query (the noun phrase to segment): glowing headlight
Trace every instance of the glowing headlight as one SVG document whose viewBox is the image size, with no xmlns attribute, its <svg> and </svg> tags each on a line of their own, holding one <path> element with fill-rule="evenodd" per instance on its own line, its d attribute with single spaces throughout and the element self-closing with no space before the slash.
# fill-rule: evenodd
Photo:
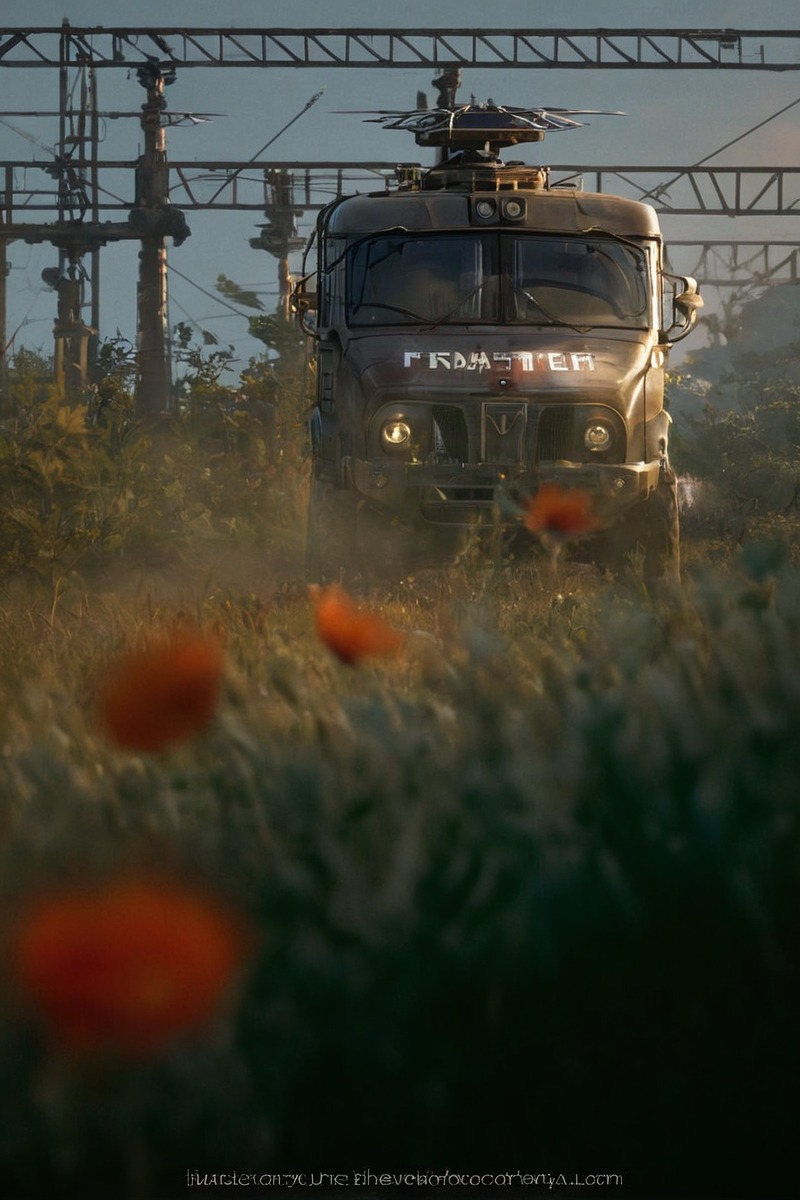
<svg viewBox="0 0 800 1200">
<path fill-rule="evenodd" d="M 383 423 L 380 432 L 381 444 L 388 449 L 401 449 L 407 446 L 411 438 L 411 427 L 407 422 L 397 419 L 391 419 Z"/>
<path fill-rule="evenodd" d="M 611 445 L 613 438 L 613 434 L 611 428 L 607 425 L 601 422 L 596 421 L 589 424 L 584 431 L 584 444 L 590 451 L 597 452 L 601 452 L 607 450 Z"/>
</svg>

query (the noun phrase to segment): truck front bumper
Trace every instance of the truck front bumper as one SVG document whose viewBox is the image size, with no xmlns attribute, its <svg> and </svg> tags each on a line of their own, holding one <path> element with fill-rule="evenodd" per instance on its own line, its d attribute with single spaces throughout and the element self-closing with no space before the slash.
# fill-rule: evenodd
<svg viewBox="0 0 800 1200">
<path fill-rule="evenodd" d="M 535 469 L 493 464 L 463 465 L 393 462 L 349 458 L 344 460 L 344 481 L 373 505 L 403 519 L 443 525 L 469 525 L 489 517 L 495 520 L 499 508 L 501 522 L 513 524 L 515 520 L 506 516 L 502 496 L 519 504 L 534 495 L 543 484 L 581 490 L 592 495 L 594 511 L 605 522 L 612 522 L 627 508 L 647 498 L 657 488 L 662 469 L 662 462 L 618 464 L 577 463 L 564 461 L 539 463 Z"/>
</svg>

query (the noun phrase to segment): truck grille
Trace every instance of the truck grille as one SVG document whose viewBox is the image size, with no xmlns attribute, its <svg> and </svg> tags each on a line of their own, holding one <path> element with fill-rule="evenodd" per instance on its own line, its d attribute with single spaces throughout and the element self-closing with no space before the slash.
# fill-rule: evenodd
<svg viewBox="0 0 800 1200">
<path fill-rule="evenodd" d="M 537 439 L 537 461 L 553 461 L 572 458 L 574 453 L 573 443 L 574 439 L 574 409 L 563 406 L 544 407 L 539 416 Z"/>
<path fill-rule="evenodd" d="M 474 411 L 470 414 L 457 405 L 432 405 L 433 441 L 436 463 L 459 465 L 480 462 L 491 464 L 532 464 L 539 462 L 587 460 L 579 434 L 590 409 L 568 404 L 550 404 L 539 408 L 524 401 L 483 401 L 480 407 L 479 427 Z M 623 461 L 625 452 L 624 427 L 616 417 L 617 436 L 612 452 L 617 461 Z M 594 455 L 592 461 L 606 461 L 602 456 Z M 535 449 L 531 435 L 535 430 Z M 614 414 L 608 413 L 605 419 L 610 419 Z"/>
<path fill-rule="evenodd" d="M 434 405 L 432 411 L 434 444 L 436 461 L 440 463 L 466 463 L 469 459 L 469 442 L 466 421 L 463 411 L 456 406 Z"/>
<path fill-rule="evenodd" d="M 488 463 L 523 463 L 525 459 L 528 406 L 525 401 L 517 402 L 492 402 L 483 402 L 481 414 L 481 461 Z"/>
</svg>

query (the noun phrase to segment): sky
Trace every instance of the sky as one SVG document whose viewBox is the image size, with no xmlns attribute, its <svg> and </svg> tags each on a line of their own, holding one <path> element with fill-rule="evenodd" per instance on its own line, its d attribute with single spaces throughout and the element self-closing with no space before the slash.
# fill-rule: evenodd
<svg viewBox="0 0 800 1200">
<path fill-rule="evenodd" d="M 525 147 L 513 156 L 550 164 L 666 166 L 693 164 L 800 97 L 800 72 L 553 70 L 465 70 L 460 96 L 517 104 L 624 110 L 625 117 L 596 117 L 583 129 L 549 136 L 543 146 Z M 402 6 L 382 0 L 324 0 L 295 10 L 283 0 L 130 0 L 2 0 L 1 27 L 58 27 L 65 16 L 73 26 L 337 28 L 595 29 L 797 29 L 797 0 L 768 0 L 758 8 L 741 0 L 608 0 L 562 0 L 555 6 L 532 0 L 403 0 Z M 426 161 L 409 134 L 387 131 L 346 110 L 414 107 L 418 90 L 432 94 L 433 69 L 407 68 L 183 70 L 167 93 L 169 109 L 218 114 L 204 124 L 168 130 L 168 155 L 173 159 L 251 159 L 321 89 L 323 95 L 268 150 L 275 159 Z M 262 347 L 247 336 L 247 320 L 228 309 L 213 287 L 220 273 L 259 293 L 267 310 L 274 306 L 277 287 L 275 259 L 247 243 L 258 231 L 259 213 L 188 213 L 192 235 L 181 247 L 169 247 L 171 322 L 187 321 L 214 334 L 223 345 L 232 345 L 242 367 Z M 9 244 L 8 333 L 19 344 L 50 354 L 55 298 L 40 272 L 57 261 L 52 247 Z M 101 251 L 101 334 L 135 336 L 136 246 L 116 244 Z M 721 166 L 795 166 L 800 160 L 800 103 L 709 162 Z M 799 239 L 796 219 L 698 217 L 661 219 L 666 238 Z M 2 112 L 58 108 L 58 71 L 0 69 Z M 0 119 L 0 159 L 41 160 L 58 139 L 57 121 L 46 118 L 8 118 L 14 129 Z M 98 97 L 100 110 L 138 110 L 145 93 L 125 69 L 99 72 Z M 141 151 L 141 133 L 136 118 L 104 121 L 102 155 L 131 159 Z M 311 218 L 301 221 L 301 232 L 309 232 Z"/>
</svg>

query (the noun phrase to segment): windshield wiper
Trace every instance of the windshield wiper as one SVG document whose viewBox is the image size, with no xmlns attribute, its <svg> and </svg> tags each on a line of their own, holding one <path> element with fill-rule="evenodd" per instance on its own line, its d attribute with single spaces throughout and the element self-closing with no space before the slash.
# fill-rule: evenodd
<svg viewBox="0 0 800 1200">
<path fill-rule="evenodd" d="M 380 309 L 400 313 L 407 316 L 421 324 L 426 324 L 428 320 L 424 316 L 409 309 L 399 306 L 380 302 L 370 301 L 361 301 L 350 309 L 349 315 L 354 315 L 363 308 Z"/>
<path fill-rule="evenodd" d="M 456 314 L 457 312 L 481 290 L 484 285 L 482 281 L 466 295 L 460 298 L 456 305 L 432 322 L 426 323 L 426 327 L 428 331 L 433 330 Z M 466 324 L 471 324 L 482 323 L 483 317 L 479 316 L 464 322 Z"/>
<path fill-rule="evenodd" d="M 539 300 L 528 291 L 519 287 L 516 291 L 526 297 L 547 319 L 551 325 L 567 328 L 582 334 L 593 330 L 599 326 L 594 325 L 575 325 L 558 317 L 547 309 Z"/>
</svg>

